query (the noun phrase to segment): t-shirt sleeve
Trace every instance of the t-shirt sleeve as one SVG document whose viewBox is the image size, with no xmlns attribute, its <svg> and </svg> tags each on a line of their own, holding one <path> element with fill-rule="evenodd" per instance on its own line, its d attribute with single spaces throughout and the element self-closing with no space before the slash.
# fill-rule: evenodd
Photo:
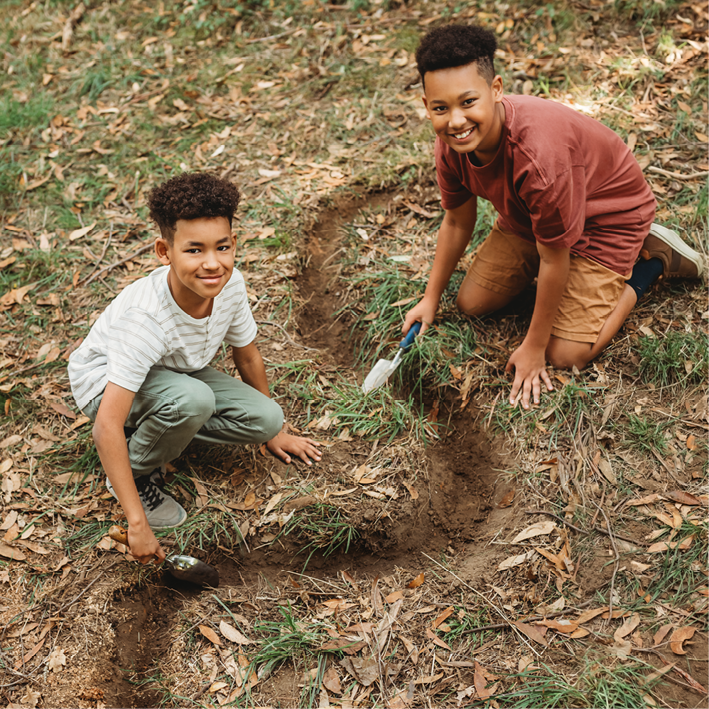
<svg viewBox="0 0 709 709">
<path fill-rule="evenodd" d="M 142 385 L 149 371 L 167 352 L 164 332 L 153 316 L 136 308 L 130 308 L 113 323 L 107 338 L 107 380 L 133 392 L 137 392 Z"/>
<path fill-rule="evenodd" d="M 583 166 L 575 165 L 557 176 L 551 183 L 531 190 L 525 194 L 521 194 L 529 210 L 534 236 L 537 241 L 552 248 L 571 248 L 580 238 L 584 229 L 586 205 L 585 175 Z"/>
<path fill-rule="evenodd" d="M 450 156 L 444 143 L 438 138 L 436 138 L 435 145 L 435 160 L 438 184 L 441 194 L 441 202 L 443 209 L 447 210 L 454 209 L 463 205 L 469 200 L 472 194 L 463 184 L 455 165 L 451 164 Z"/>
<path fill-rule="evenodd" d="M 235 269 L 230 286 L 230 299 L 229 306 L 233 314 L 231 323 L 224 337 L 224 341 L 229 345 L 237 347 L 243 347 L 251 343 L 256 337 L 257 327 L 250 308 L 243 275 Z"/>
</svg>

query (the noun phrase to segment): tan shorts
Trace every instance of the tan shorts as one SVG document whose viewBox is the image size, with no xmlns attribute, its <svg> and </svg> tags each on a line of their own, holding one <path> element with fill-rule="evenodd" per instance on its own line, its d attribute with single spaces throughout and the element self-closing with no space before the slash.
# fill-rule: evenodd
<svg viewBox="0 0 709 709">
<path fill-rule="evenodd" d="M 592 260 L 572 254 L 568 280 L 552 329 L 552 335 L 560 338 L 577 342 L 595 343 L 604 324 L 617 304 L 629 274 L 625 277 Z M 527 241 L 510 232 L 501 230 L 496 222 L 487 238 L 479 248 L 465 277 L 461 290 L 465 289 L 466 283 L 470 281 L 493 292 L 515 296 L 522 292 L 538 275 L 540 258 L 535 244 Z"/>
</svg>

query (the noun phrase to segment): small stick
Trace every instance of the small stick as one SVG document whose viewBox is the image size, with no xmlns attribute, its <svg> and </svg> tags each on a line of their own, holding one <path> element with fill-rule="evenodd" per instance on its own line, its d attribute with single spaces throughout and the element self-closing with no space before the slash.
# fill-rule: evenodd
<svg viewBox="0 0 709 709">
<path fill-rule="evenodd" d="M 293 34 L 301 28 L 295 28 L 293 29 L 276 34 L 264 37 L 246 40 L 245 44 L 251 44 L 268 41 L 284 37 Z"/>
<path fill-rule="evenodd" d="M 620 556 L 616 546 L 614 537 L 611 528 L 609 519 L 604 510 L 594 501 L 591 502 L 599 509 L 605 520 L 608 530 L 608 534 L 615 557 L 613 574 L 611 580 L 609 598 L 609 618 L 612 618 L 614 585 L 616 576 L 619 566 Z"/>
<path fill-rule="evenodd" d="M 269 325 L 279 328 L 284 334 L 286 338 L 289 342 L 295 346 L 300 347 L 306 350 L 313 351 L 318 351 L 318 349 L 309 347 L 296 342 L 291 338 L 283 326 L 278 323 L 272 321 L 262 320 L 258 320 L 254 321 L 258 324 Z"/>
<path fill-rule="evenodd" d="M 105 255 L 110 244 L 112 239 L 112 222 L 109 230 L 109 234 L 104 246 L 103 250 L 99 258 L 95 262 L 92 271 L 84 278 L 76 285 L 80 286 L 97 270 Z"/>
<path fill-rule="evenodd" d="M 671 178 L 681 180 L 690 180 L 709 177 L 709 171 L 705 171 L 688 174 L 684 174 L 672 171 L 665 170 L 654 166 L 648 166 L 648 171 L 662 175 Z"/>
<path fill-rule="evenodd" d="M 97 278 L 119 266 L 131 260 L 137 256 L 153 248 L 154 248 L 154 241 L 149 244 L 145 245 L 126 257 L 106 266 L 92 275 L 83 285 L 88 285 Z"/>
</svg>

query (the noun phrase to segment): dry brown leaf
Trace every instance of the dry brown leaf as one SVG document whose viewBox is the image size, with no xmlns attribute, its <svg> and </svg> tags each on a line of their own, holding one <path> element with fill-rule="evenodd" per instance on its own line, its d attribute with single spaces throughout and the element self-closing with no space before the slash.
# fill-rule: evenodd
<svg viewBox="0 0 709 709">
<path fill-rule="evenodd" d="M 215 645 L 220 646 L 222 645 L 222 643 L 215 631 L 211 628 L 203 625 L 199 625 L 199 629 L 202 635 Z"/>
<path fill-rule="evenodd" d="M 613 471 L 610 463 L 605 457 L 601 457 L 598 463 L 598 468 L 608 482 L 617 487 L 617 479 Z"/>
<path fill-rule="evenodd" d="M 530 639 L 546 647 L 548 646 L 548 643 L 537 628 L 531 625 L 518 621 L 513 621 L 513 625 L 520 631 Z"/>
<path fill-rule="evenodd" d="M 387 603 L 391 604 L 405 597 L 401 591 L 395 591 L 385 597 L 384 599 Z"/>
<path fill-rule="evenodd" d="M 527 552 L 522 554 L 514 555 L 507 558 L 501 562 L 498 566 L 498 571 L 502 571 L 518 566 L 523 563 L 528 559 L 529 555 Z"/>
<path fill-rule="evenodd" d="M 403 483 L 410 495 L 412 500 L 416 500 L 419 498 L 419 494 L 415 488 L 411 485 L 405 481 Z"/>
<path fill-rule="evenodd" d="M 579 625 L 585 623 L 603 613 L 608 611 L 608 608 L 598 608 L 594 609 L 589 609 L 581 613 L 579 617 L 575 622 Z"/>
<path fill-rule="evenodd" d="M 556 523 L 550 520 L 548 521 L 542 521 L 531 525 L 520 532 L 512 541 L 513 544 L 538 536 L 550 534 L 556 527 Z"/>
<path fill-rule="evenodd" d="M 703 504 L 701 500 L 695 496 L 684 491 L 677 490 L 663 493 L 662 496 L 665 498 L 681 504 L 692 506 L 697 506 Z"/>
<path fill-rule="evenodd" d="M 486 689 L 487 681 L 486 673 L 480 664 L 475 660 L 474 679 L 474 684 L 479 700 L 487 700 L 492 694 L 490 691 Z"/>
<path fill-rule="evenodd" d="M 676 541 L 663 541 L 653 544 L 645 550 L 647 553 L 654 553 L 663 552 L 672 549 L 678 548 L 681 550 L 686 550 L 692 545 L 693 539 L 693 535 L 690 535 L 680 542 Z"/>
<path fill-rule="evenodd" d="M 326 671 L 323 677 L 322 684 L 328 690 L 336 694 L 342 694 L 342 689 L 337 672 L 333 666 L 330 666 Z"/>
<path fill-rule="evenodd" d="M 626 636 L 633 632 L 636 629 L 640 622 L 640 618 L 639 614 L 635 613 L 614 632 L 614 638 L 619 645 Z"/>
<path fill-rule="evenodd" d="M 442 648 L 450 651 L 452 649 L 442 640 L 428 627 L 426 630 L 426 636 L 436 645 Z"/>
<path fill-rule="evenodd" d="M 445 620 L 453 614 L 455 610 L 453 606 L 451 606 L 446 609 L 438 616 L 433 620 L 432 627 L 435 629 L 439 627 Z"/>
<path fill-rule="evenodd" d="M 513 488 L 504 495 L 500 501 L 497 506 L 500 508 L 504 508 L 508 507 L 513 503 L 516 490 Z"/>
<path fill-rule="evenodd" d="M 59 672 L 63 667 L 66 663 L 66 657 L 62 648 L 58 647 L 53 650 L 48 659 L 48 665 L 49 669 L 55 672 Z"/>
<path fill-rule="evenodd" d="M 68 235 L 69 241 L 74 241 L 86 235 L 95 227 L 96 223 L 95 222 L 88 226 L 74 230 Z"/>
<path fill-rule="evenodd" d="M 27 557 L 19 550 L 14 548 L 7 545 L 0 541 L 0 556 L 13 560 L 20 561 L 24 561 Z"/>
<path fill-rule="evenodd" d="M 662 495 L 658 493 L 652 493 L 652 494 L 645 496 L 641 498 L 637 498 L 629 500 L 626 504 L 630 506 L 648 505 L 658 501 L 658 500 L 662 499 Z"/>
<path fill-rule="evenodd" d="M 242 634 L 239 630 L 222 620 L 219 627 L 220 631 L 225 638 L 232 642 L 242 645 L 251 644 L 251 641 Z"/>
<path fill-rule="evenodd" d="M 691 639 L 695 633 L 696 628 L 690 626 L 686 626 L 675 629 L 670 638 L 670 647 L 675 654 L 685 655 L 686 651 L 683 647 L 684 642 Z"/>
<path fill-rule="evenodd" d="M 574 632 L 578 629 L 578 624 L 579 623 L 564 619 L 559 620 L 544 620 L 535 622 L 535 625 L 538 625 L 553 629 L 565 634 L 570 634 Z"/>
<path fill-rule="evenodd" d="M 407 584 L 407 588 L 412 588 L 410 589 L 416 588 L 422 585 L 425 580 L 425 576 L 424 572 L 422 572 Z"/>
<path fill-rule="evenodd" d="M 674 627 L 674 623 L 667 623 L 660 627 L 653 637 L 653 642 L 654 646 L 658 646 L 664 639 L 670 630 Z"/>
</svg>

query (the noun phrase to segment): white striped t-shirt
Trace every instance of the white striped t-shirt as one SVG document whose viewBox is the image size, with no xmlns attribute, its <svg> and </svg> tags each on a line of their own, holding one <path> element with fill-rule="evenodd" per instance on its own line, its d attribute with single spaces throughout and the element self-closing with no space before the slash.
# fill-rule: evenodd
<svg viewBox="0 0 709 709">
<path fill-rule="evenodd" d="M 168 266 L 163 266 L 125 288 L 109 305 L 94 324 L 86 338 L 69 359 L 68 372 L 73 395 L 80 410 L 104 390 L 109 381 L 133 392 L 139 391 L 151 367 L 158 366 L 184 373 L 198 371 L 209 364 L 223 342 L 236 347 L 246 346 L 254 340 L 257 328 L 249 306 L 243 275 L 235 268 L 228 283 L 215 298 L 211 316 L 195 319 L 183 311 L 174 300 L 167 283 Z"/>
</svg>

